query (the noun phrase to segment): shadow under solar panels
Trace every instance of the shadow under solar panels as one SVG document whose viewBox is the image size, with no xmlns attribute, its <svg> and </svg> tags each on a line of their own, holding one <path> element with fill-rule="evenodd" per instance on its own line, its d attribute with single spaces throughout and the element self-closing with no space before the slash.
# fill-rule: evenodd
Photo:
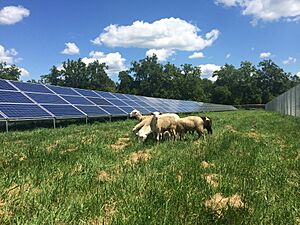
<svg viewBox="0 0 300 225">
<path fill-rule="evenodd" d="M 51 117 L 51 115 L 37 105 L 33 104 L 0 104 L 0 111 L 5 114 L 8 118 L 26 118 L 45 117 Z"/>
</svg>

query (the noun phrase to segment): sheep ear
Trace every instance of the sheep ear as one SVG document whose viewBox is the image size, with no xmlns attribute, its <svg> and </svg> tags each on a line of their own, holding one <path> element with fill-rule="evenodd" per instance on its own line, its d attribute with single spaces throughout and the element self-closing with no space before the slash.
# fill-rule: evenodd
<svg viewBox="0 0 300 225">
<path fill-rule="evenodd" d="M 159 115 L 162 115 L 162 112 L 159 112 Z"/>
</svg>

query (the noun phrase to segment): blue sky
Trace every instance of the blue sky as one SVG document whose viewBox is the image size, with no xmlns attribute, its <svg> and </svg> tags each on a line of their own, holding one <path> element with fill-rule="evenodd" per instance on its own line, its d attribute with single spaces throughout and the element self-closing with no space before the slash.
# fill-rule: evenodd
<svg viewBox="0 0 300 225">
<path fill-rule="evenodd" d="M 265 59 L 271 59 L 287 72 L 300 75 L 300 0 L 193 0 L 153 0 L 149 1 L 133 0 L 124 1 L 119 0 L 103 1 L 92 0 L 86 1 L 60 1 L 56 0 L 46 1 L 31 0 L 15 1 L 1 0 L 0 5 L 0 60 L 5 61 L 9 64 L 15 64 L 22 69 L 22 80 L 39 79 L 40 75 L 46 74 L 53 65 L 60 66 L 64 60 L 83 58 L 86 63 L 97 59 L 101 62 L 105 62 L 109 67 L 108 73 L 115 81 L 119 71 L 130 67 L 130 62 L 144 58 L 147 55 L 157 54 L 161 63 L 171 62 L 177 65 L 188 63 L 202 67 L 203 77 L 209 77 L 212 72 L 227 63 L 237 66 L 244 60 L 248 60 L 255 64 Z"/>
</svg>

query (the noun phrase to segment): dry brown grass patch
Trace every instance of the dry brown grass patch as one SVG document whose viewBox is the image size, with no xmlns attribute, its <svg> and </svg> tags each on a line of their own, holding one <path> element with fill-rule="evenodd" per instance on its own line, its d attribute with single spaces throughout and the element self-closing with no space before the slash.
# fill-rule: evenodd
<svg viewBox="0 0 300 225">
<path fill-rule="evenodd" d="M 116 203 L 117 202 L 108 202 L 103 205 L 101 214 L 103 214 L 99 217 L 97 217 L 88 221 L 88 224 L 95 225 L 106 225 L 111 223 L 111 219 L 113 215 L 117 212 Z"/>
<path fill-rule="evenodd" d="M 73 152 L 78 150 L 78 147 L 73 145 L 70 145 L 70 147 L 66 149 L 61 151 L 60 154 L 64 155 L 62 154 L 64 154 Z"/>
<path fill-rule="evenodd" d="M 125 164 L 129 164 L 130 165 L 135 164 L 142 160 L 145 161 L 147 161 L 151 159 L 151 154 L 150 156 L 149 150 L 144 150 L 146 151 L 142 151 L 134 152 L 129 155 L 129 160 L 128 158 L 125 162 Z"/>
<path fill-rule="evenodd" d="M 128 138 L 122 137 L 124 138 L 119 138 L 116 142 L 115 144 L 111 144 L 110 147 L 111 148 L 114 150 L 121 150 L 129 146 L 131 144 L 127 142 L 131 141 L 130 140 L 130 138 Z"/>
<path fill-rule="evenodd" d="M 8 198 L 13 198 L 23 194 L 26 193 L 37 194 L 41 192 L 41 190 L 39 188 L 33 187 L 29 184 L 24 184 L 20 185 L 14 184 L 13 185 L 5 190 L 4 193 L 8 195 L 10 197 Z"/>
<path fill-rule="evenodd" d="M 104 182 L 109 181 L 112 179 L 111 175 L 107 172 L 103 170 L 99 172 L 98 171 L 98 175 L 97 177 L 98 181 Z"/>
<path fill-rule="evenodd" d="M 205 169 L 211 168 L 215 168 L 215 164 L 213 163 L 209 163 L 205 161 L 202 161 L 201 163 L 201 167 Z"/>
<path fill-rule="evenodd" d="M 208 184 L 214 187 L 218 187 L 219 185 L 219 181 L 221 177 L 221 175 L 215 174 L 204 174 L 204 177 Z"/>
<path fill-rule="evenodd" d="M 229 207 L 236 208 L 242 208 L 246 205 L 242 202 L 240 195 L 236 194 L 230 197 L 223 197 L 220 193 L 216 193 L 211 199 L 205 201 L 205 205 L 206 207 L 211 209 L 218 217 L 220 217 L 222 216 L 224 211 L 228 210 Z"/>
<path fill-rule="evenodd" d="M 224 129 L 232 133 L 236 133 L 237 131 L 232 127 L 234 126 L 228 125 L 227 125 L 223 128 L 226 128 Z"/>
</svg>

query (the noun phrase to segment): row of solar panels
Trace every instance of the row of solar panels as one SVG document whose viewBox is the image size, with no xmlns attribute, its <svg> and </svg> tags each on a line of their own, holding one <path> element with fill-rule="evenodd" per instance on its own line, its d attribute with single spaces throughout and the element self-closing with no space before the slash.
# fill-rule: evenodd
<svg viewBox="0 0 300 225">
<path fill-rule="evenodd" d="M 0 119 L 7 119 L 48 118 L 66 118 L 89 117 L 112 116 L 127 116 L 133 109 L 137 109 L 144 114 L 156 111 L 165 112 L 187 112 L 210 111 L 217 111 L 236 110 L 233 106 L 220 105 L 189 101 L 156 98 L 116 93 L 89 90 L 49 85 L 27 83 L 14 81 L 0 80 Z"/>
</svg>

